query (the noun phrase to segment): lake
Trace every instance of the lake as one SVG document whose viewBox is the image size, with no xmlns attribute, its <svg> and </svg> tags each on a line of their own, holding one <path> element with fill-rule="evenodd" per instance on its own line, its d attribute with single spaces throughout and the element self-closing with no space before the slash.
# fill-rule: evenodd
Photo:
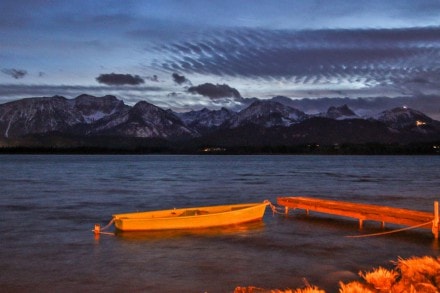
<svg viewBox="0 0 440 293">
<path fill-rule="evenodd" d="M 276 204 L 276 196 L 292 196 L 299 195 L 393 206 L 432 212 L 434 200 L 440 200 L 440 156 L 189 156 L 166 155 L 0 155 L 0 221 L 0 287 L 3 292 L 93 291 L 98 292 L 231 292 L 238 286 L 252 286 L 283 289 L 303 287 L 306 281 L 330 292 L 337 291 L 339 281 L 358 280 L 358 271 L 367 271 L 379 266 L 390 268 L 398 257 L 440 255 L 438 245 L 429 230 L 413 230 L 379 237 L 349 238 L 345 236 L 381 232 L 380 222 L 365 222 L 361 232 L 356 220 L 311 213 L 308 218 L 302 211 L 294 211 L 287 217 L 273 214 L 268 207 L 262 222 L 206 230 L 139 233 L 94 236 L 91 231 L 95 223 L 106 225 L 111 219 L 112 214 L 136 211 L 263 201 L 267 199 Z M 401 228 L 389 225 L 385 229 Z"/>
</svg>

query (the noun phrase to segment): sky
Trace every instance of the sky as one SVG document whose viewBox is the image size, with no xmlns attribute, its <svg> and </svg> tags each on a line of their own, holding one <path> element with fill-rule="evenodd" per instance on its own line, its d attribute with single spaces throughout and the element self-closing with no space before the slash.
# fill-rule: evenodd
<svg viewBox="0 0 440 293">
<path fill-rule="evenodd" d="M 337 104 L 348 99 L 365 99 L 376 103 L 377 110 L 384 97 L 394 98 L 397 104 L 403 101 L 430 113 L 431 117 L 440 118 L 440 0 L 372 0 L 368 1 L 316 0 L 224 0 L 218 1 L 172 0 L 102 0 L 98 1 L 86 0 L 1 0 L 0 5 L 0 103 L 28 97 L 61 95 L 71 99 L 83 93 L 99 96 L 113 94 L 129 105 L 144 100 L 161 107 L 181 111 L 223 107 L 240 108 L 252 97 L 267 99 L 280 95 L 295 99 L 322 99 Z"/>
</svg>

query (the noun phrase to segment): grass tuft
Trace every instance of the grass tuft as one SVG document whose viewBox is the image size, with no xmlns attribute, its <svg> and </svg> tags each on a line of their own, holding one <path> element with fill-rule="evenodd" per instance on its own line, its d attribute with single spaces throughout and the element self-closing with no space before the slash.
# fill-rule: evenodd
<svg viewBox="0 0 440 293">
<path fill-rule="evenodd" d="M 397 278 L 399 274 L 395 271 L 388 270 L 381 267 L 370 272 L 366 272 L 364 275 L 361 271 L 359 274 L 367 283 L 372 285 L 375 289 L 382 290 L 390 290 L 395 283 Z"/>
</svg>

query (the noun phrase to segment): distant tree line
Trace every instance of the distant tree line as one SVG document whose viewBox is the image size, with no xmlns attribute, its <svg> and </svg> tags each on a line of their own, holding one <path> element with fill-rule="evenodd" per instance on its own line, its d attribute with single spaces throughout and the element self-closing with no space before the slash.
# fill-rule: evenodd
<svg viewBox="0 0 440 293">
<path fill-rule="evenodd" d="M 369 143 L 363 144 L 355 144 L 321 145 L 316 143 L 300 145 L 260 146 L 235 146 L 231 147 L 223 146 L 208 147 L 204 146 L 186 145 L 183 144 L 175 146 L 165 145 L 149 145 L 145 143 L 128 147 L 119 145 L 113 146 L 98 146 L 94 145 L 86 146 L 69 147 L 45 146 L 26 147 L 20 146 L 12 146 L 0 147 L 0 154 L 213 154 L 220 155 L 224 154 L 233 155 L 260 154 L 276 154 L 311 155 L 440 155 L 440 141 L 432 143 L 392 144 Z"/>
</svg>

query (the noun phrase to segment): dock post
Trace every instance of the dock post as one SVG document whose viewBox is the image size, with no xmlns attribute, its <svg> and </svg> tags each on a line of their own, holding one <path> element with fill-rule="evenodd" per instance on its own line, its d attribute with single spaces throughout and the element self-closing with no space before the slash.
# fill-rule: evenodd
<svg viewBox="0 0 440 293">
<path fill-rule="evenodd" d="M 359 219 L 359 229 L 362 230 L 363 226 L 363 219 Z"/>
<path fill-rule="evenodd" d="M 285 215 L 288 215 L 289 209 L 286 205 L 285 208 Z"/>
<path fill-rule="evenodd" d="M 433 222 L 432 231 L 434 235 L 435 239 L 438 239 L 439 233 L 439 226 L 438 228 L 439 220 L 439 203 L 440 202 L 436 201 L 434 203 L 434 218 Z"/>
</svg>

